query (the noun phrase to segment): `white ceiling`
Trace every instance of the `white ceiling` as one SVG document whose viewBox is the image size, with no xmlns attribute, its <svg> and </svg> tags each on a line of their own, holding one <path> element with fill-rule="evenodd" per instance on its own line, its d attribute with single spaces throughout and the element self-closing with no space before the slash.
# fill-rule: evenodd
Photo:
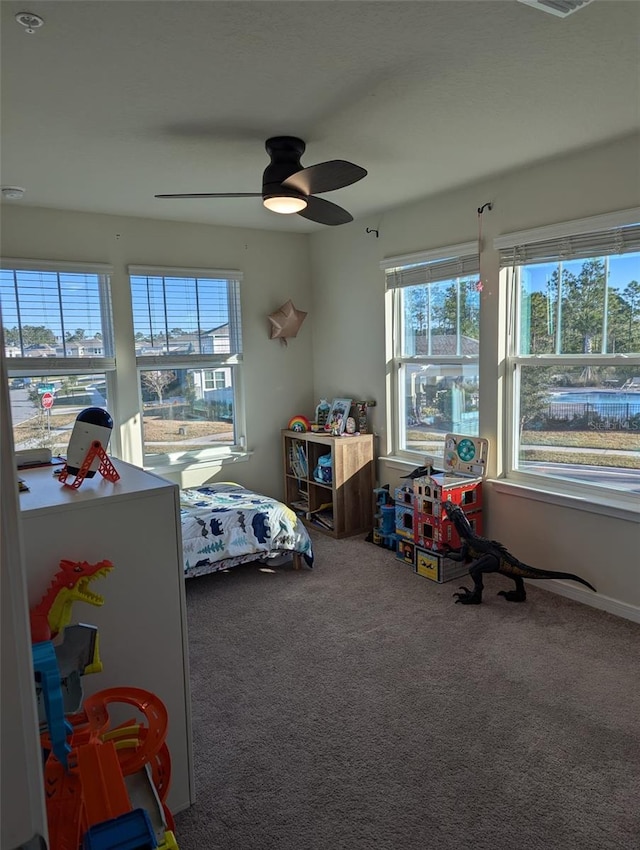
<svg viewBox="0 0 640 850">
<path fill-rule="evenodd" d="M 309 232 L 324 229 L 297 216 L 281 216 L 263 209 L 261 199 L 157 200 L 155 192 L 260 192 L 263 169 L 269 164 L 263 141 L 271 135 L 297 135 L 307 142 L 303 166 L 330 159 L 347 159 L 369 170 L 366 179 L 323 197 L 348 209 L 355 217 L 376 216 L 383 210 L 493 174 L 630 133 L 640 127 L 640 4 L 629 0 L 598 0 L 563 19 L 511 0 L 367 0 L 228 0 L 19 0 L 1 0 L 1 184 L 26 187 L 26 196 L 19 204 L 237 226 Z M 40 14 L 46 24 L 30 35 L 14 19 L 16 12 Z"/>
</svg>

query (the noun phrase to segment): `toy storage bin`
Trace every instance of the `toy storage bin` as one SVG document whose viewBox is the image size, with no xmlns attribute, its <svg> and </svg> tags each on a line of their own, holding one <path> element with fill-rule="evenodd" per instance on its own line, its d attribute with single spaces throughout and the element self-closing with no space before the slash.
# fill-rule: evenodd
<svg viewBox="0 0 640 850">
<path fill-rule="evenodd" d="M 406 564 L 413 566 L 415 565 L 415 545 L 412 541 L 402 538 L 398 538 L 397 544 L 396 557 L 398 560 Z"/>
<path fill-rule="evenodd" d="M 444 583 L 451 580 L 468 574 L 468 565 L 463 563 L 454 561 L 439 553 L 434 551 L 429 551 L 416 547 L 415 552 L 415 562 L 414 571 L 419 575 L 429 579 L 438 583 Z"/>
</svg>

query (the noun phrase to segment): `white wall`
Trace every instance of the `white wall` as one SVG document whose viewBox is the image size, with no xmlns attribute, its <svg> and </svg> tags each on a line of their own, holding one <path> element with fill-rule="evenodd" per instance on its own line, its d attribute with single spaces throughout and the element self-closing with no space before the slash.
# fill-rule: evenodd
<svg viewBox="0 0 640 850">
<path fill-rule="evenodd" d="M 0 465 L 2 476 L 0 485 L 2 509 L 0 513 L 0 663 L 2 674 L 2 689 L 0 751 L 2 755 L 0 783 L 0 847 L 9 849 L 23 846 L 40 847 L 40 840 L 48 837 L 35 690 L 33 683 L 31 639 L 29 628 L 27 586 L 24 570 L 23 541 L 19 519 L 17 479 L 14 463 L 14 449 L 9 412 L 9 394 L 5 360 L 0 357 Z M 0 351 L 4 345 L 4 338 L 0 327 Z"/>
<path fill-rule="evenodd" d="M 504 295 L 498 289 L 498 262 L 492 239 L 504 233 L 632 207 L 640 205 L 640 137 L 633 136 L 471 185 L 341 227 L 311 235 L 311 257 L 313 276 L 314 388 L 316 397 L 355 396 L 376 398 L 377 406 L 370 411 L 381 458 L 389 449 L 385 391 L 386 371 L 384 311 L 384 276 L 378 265 L 383 258 L 478 239 L 478 208 L 491 201 L 494 209 L 483 213 L 481 267 L 483 282 L 481 314 L 481 435 L 491 440 L 490 475 L 500 474 L 503 462 L 500 446 L 503 432 L 501 398 L 504 348 L 499 319 L 505 308 Z M 586 512 L 577 505 L 563 507 L 495 491 L 488 485 L 487 520 L 489 536 L 502 541 L 519 558 L 533 566 L 571 572 L 592 581 L 603 598 L 598 599 L 572 585 L 544 585 L 640 620 L 640 523 Z M 398 487 L 401 471 L 382 460 L 378 463 L 379 483 Z M 437 168 L 425 151 L 425 168 Z M 366 232 L 366 228 L 378 229 L 380 238 Z"/>
<path fill-rule="evenodd" d="M 384 278 L 378 263 L 385 257 L 477 239 L 479 206 L 490 201 L 495 207 L 483 214 L 481 350 L 481 434 L 491 441 L 490 475 L 498 475 L 502 467 L 501 379 L 504 345 L 498 327 L 505 300 L 497 285 L 497 258 L 492 239 L 503 233 L 640 205 L 640 137 L 633 136 L 471 185 L 337 228 L 327 228 L 309 236 L 4 206 L 1 253 L 5 256 L 109 262 L 114 265 L 114 306 L 121 316 L 127 314 L 129 297 L 125 266 L 129 263 L 241 269 L 245 274 L 242 296 L 249 447 L 255 453 L 247 463 L 173 477 L 185 487 L 213 477 L 235 480 L 276 496 L 282 495 L 279 431 L 295 413 L 312 416 L 319 397 L 373 398 L 378 404 L 369 411 L 381 457 L 387 452 L 388 436 L 385 390 L 386 372 L 384 310 Z M 585 590 L 584 599 L 640 620 L 640 524 L 613 517 L 599 517 L 576 506 L 562 507 L 494 491 L 489 484 L 487 498 L 488 534 L 503 541 L 518 558 L 535 566 L 573 572 L 591 581 L 601 593 L 596 600 Z M 268 337 L 267 314 L 289 298 L 309 315 L 296 339 L 286 348 Z M 139 464 L 138 396 L 118 398 L 125 458 Z M 117 341 L 118 370 L 134 370 L 132 328 L 125 325 Z M 397 486 L 401 472 L 381 460 L 378 465 L 379 481 Z M 437 167 L 425 150 L 425 168 Z M 367 227 L 379 230 L 379 237 L 365 232 Z"/>
<path fill-rule="evenodd" d="M 130 375 L 129 390 L 121 382 L 118 396 L 110 403 L 123 459 L 138 465 L 142 465 L 141 443 L 130 296 L 127 264 L 229 269 L 239 269 L 244 275 L 241 294 L 248 449 L 253 452 L 249 460 L 221 468 L 211 465 L 188 472 L 166 475 L 184 486 L 195 486 L 216 476 L 220 480 L 234 480 L 276 497 L 283 495 L 279 432 L 294 414 L 312 415 L 315 405 L 312 383 L 312 325 L 308 318 L 286 348 L 278 339 L 270 340 L 267 315 L 291 298 L 299 310 L 310 311 L 309 239 L 305 235 L 209 226 L 4 205 L 1 238 L 2 256 L 18 258 L 102 262 L 113 265 L 112 289 L 114 313 L 117 317 L 116 355 L 118 375 Z"/>
</svg>

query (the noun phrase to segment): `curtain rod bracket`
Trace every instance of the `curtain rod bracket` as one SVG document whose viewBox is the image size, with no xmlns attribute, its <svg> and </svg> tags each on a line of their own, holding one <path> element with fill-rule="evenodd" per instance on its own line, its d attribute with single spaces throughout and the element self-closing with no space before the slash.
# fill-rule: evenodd
<svg viewBox="0 0 640 850">
<path fill-rule="evenodd" d="M 490 202 L 488 202 L 479 207 L 477 211 L 480 216 L 484 211 L 487 207 L 489 211 L 491 211 L 494 205 Z"/>
<path fill-rule="evenodd" d="M 377 239 L 378 237 L 379 239 L 379 231 L 375 229 L 366 228 L 366 234 L 375 233 Z"/>
</svg>

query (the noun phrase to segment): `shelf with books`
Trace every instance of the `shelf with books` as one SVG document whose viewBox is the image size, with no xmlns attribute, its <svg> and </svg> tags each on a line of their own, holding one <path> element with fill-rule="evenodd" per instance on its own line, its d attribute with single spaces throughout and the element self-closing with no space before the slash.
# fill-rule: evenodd
<svg viewBox="0 0 640 850">
<path fill-rule="evenodd" d="M 373 492 L 375 481 L 372 434 L 344 437 L 339 437 L 311 432 L 298 432 L 282 431 L 285 501 L 303 520 L 307 525 L 336 538 L 369 532 L 373 526 Z"/>
</svg>

